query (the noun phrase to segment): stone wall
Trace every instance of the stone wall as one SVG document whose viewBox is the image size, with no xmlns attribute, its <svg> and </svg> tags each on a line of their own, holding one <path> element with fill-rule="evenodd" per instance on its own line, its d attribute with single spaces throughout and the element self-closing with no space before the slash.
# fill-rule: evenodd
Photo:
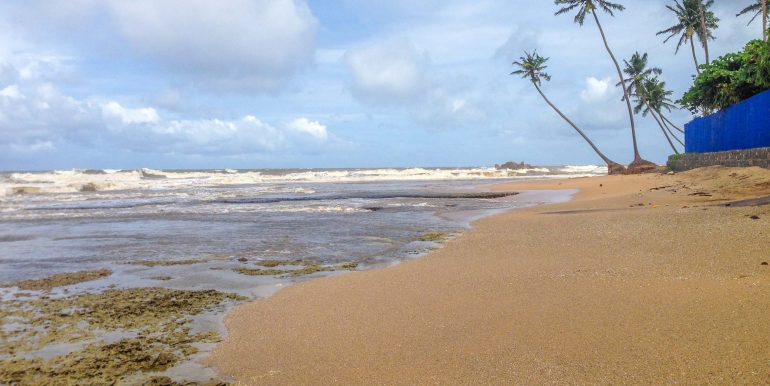
<svg viewBox="0 0 770 386">
<path fill-rule="evenodd" d="M 741 167 L 756 166 L 766 168 L 770 168 L 770 147 L 706 153 L 688 153 L 670 156 L 667 164 L 669 168 L 675 171 L 684 171 L 696 168 L 716 165 L 730 167 Z"/>
</svg>

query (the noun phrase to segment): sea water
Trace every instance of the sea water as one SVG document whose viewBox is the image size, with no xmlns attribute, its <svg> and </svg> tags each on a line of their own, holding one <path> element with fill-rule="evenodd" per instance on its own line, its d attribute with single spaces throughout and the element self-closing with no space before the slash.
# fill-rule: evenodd
<svg viewBox="0 0 770 386">
<path fill-rule="evenodd" d="M 433 240 L 420 240 L 432 232 L 452 236 L 469 227 L 472 220 L 503 210 L 566 199 L 570 193 L 548 192 L 514 194 L 489 194 L 484 187 L 492 183 L 523 179 L 592 176 L 606 173 L 606 167 L 587 166 L 542 168 L 523 170 L 496 170 L 492 168 L 275 170 L 82 170 L 0 173 L 0 298 L 11 299 L 18 291 L 8 284 L 19 280 L 41 278 L 57 273 L 107 268 L 114 272 L 109 277 L 54 290 L 54 296 L 102 290 L 112 287 L 163 287 L 189 290 L 212 289 L 239 294 L 252 299 L 265 297 L 294 282 L 326 275 L 344 274 L 349 271 L 342 269 L 305 275 L 248 276 L 238 272 L 239 268 L 260 269 L 260 262 L 272 260 L 311 262 L 328 268 L 354 262 L 357 270 L 388 266 L 416 257 L 438 246 Z M 190 360 L 169 371 L 204 380 L 216 374 Z M 203 316 L 200 322 L 223 331 L 221 312 Z M 173 261 L 192 260 L 193 264 L 149 266 L 127 263 L 139 261 Z"/>
<path fill-rule="evenodd" d="M 469 220 L 492 211 L 528 205 L 543 198 L 516 195 L 487 198 L 477 194 L 480 186 L 511 179 L 598 175 L 606 172 L 605 168 L 590 166 L 528 169 L 513 171 L 487 168 L 310 170 L 192 170 L 188 171 L 138 170 L 78 170 L 43 172 L 7 172 L 0 175 L 0 283 L 86 269 L 110 268 L 117 273 L 109 279 L 123 286 L 161 285 L 176 288 L 231 290 L 247 296 L 259 296 L 264 281 L 274 284 L 269 278 L 244 277 L 229 270 L 252 261 L 276 259 L 313 261 L 323 265 L 355 261 L 363 268 L 401 261 L 431 246 L 418 240 L 421 235 L 433 231 L 452 233 L 469 226 Z M 123 264 L 133 260 L 175 260 L 198 259 L 202 264 L 161 267 L 148 267 Z M 148 276 L 170 276 L 171 280 L 160 284 Z"/>
</svg>

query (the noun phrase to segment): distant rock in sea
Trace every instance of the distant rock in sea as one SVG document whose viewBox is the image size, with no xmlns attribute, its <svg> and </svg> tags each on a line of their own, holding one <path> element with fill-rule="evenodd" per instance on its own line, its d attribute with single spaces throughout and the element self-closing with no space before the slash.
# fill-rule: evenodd
<svg viewBox="0 0 770 386">
<path fill-rule="evenodd" d="M 510 161 L 501 165 L 497 164 L 495 165 L 495 169 L 500 170 L 514 170 L 529 169 L 533 169 L 536 167 L 535 166 L 522 162 L 518 163 L 511 161 Z"/>
</svg>

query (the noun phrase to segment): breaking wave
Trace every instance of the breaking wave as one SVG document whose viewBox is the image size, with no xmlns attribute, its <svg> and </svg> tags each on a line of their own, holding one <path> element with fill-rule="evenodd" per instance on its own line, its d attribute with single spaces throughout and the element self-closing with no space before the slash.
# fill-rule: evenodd
<svg viewBox="0 0 770 386">
<path fill-rule="evenodd" d="M 221 170 L 160 170 L 148 169 L 126 170 L 82 170 L 78 169 L 41 172 L 19 172 L 5 173 L 0 176 L 0 196 L 16 194 L 88 192 L 134 190 L 159 190 L 184 189 L 198 187 L 231 187 L 283 183 L 369 182 L 388 181 L 473 180 L 488 179 L 581 177 L 607 174 L 607 168 L 603 166 L 588 165 L 583 166 L 543 167 L 530 169 L 512 170 L 497 170 L 493 168 L 466 168 L 344 169 L 246 170 L 225 169 Z M 300 190 L 294 193 L 304 193 Z"/>
</svg>

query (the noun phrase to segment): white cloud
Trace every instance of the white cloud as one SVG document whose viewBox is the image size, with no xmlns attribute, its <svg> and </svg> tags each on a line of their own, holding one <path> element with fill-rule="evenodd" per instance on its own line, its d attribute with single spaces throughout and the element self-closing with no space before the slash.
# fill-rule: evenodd
<svg viewBox="0 0 770 386">
<path fill-rule="evenodd" d="M 24 95 L 21 94 L 19 90 L 18 85 L 10 85 L 0 90 L 0 96 L 5 97 L 11 99 L 23 99 Z"/>
<path fill-rule="evenodd" d="M 356 95 L 369 102 L 387 104 L 404 104 L 422 95 L 427 85 L 427 73 L 429 65 L 429 60 L 426 54 L 418 52 L 414 46 L 406 41 L 402 40 L 379 44 L 375 44 L 365 47 L 351 50 L 346 53 L 345 58 L 353 78 L 353 89 Z"/>
<path fill-rule="evenodd" d="M 317 121 L 312 121 L 306 118 L 298 118 L 289 123 L 288 127 L 300 133 L 308 134 L 312 136 L 321 141 L 326 141 L 328 138 L 328 134 L 326 126 Z"/>
<path fill-rule="evenodd" d="M 427 52 L 421 52 L 407 40 L 401 40 L 375 43 L 348 51 L 345 56 L 346 62 L 352 76 L 351 88 L 354 95 L 363 102 L 374 106 L 403 108 L 418 122 L 431 128 L 463 125 L 482 118 L 485 114 L 477 106 L 476 99 L 469 95 L 466 87 L 460 85 L 466 81 L 455 76 L 446 76 L 434 67 Z"/>
<path fill-rule="evenodd" d="M 592 77 L 588 77 L 585 82 L 585 87 L 581 92 L 581 99 L 587 102 L 601 101 L 606 100 L 609 96 L 614 95 L 614 85 L 610 77 L 599 79 Z"/>
<path fill-rule="evenodd" d="M 110 8 L 120 32 L 130 43 L 138 54 L 155 60 L 174 72 L 191 75 L 197 84 L 221 90 L 276 91 L 298 69 L 313 60 L 316 20 L 304 0 L 225 0 L 221 1 L 199 0 L 147 0 L 119 1 L 110 2 Z"/>
<path fill-rule="evenodd" d="M 145 124 L 154 124 L 159 122 L 159 117 L 154 108 L 140 108 L 134 109 L 122 107 L 119 103 L 113 101 L 101 105 L 101 112 L 106 121 L 118 123 L 122 125 Z"/>
<path fill-rule="evenodd" d="M 285 125 L 277 127 L 249 115 L 236 119 L 187 119 L 165 120 L 154 107 L 129 107 L 117 101 L 80 100 L 62 93 L 56 86 L 46 81 L 44 75 L 25 76 L 14 66 L 9 66 L 9 73 L 13 84 L 0 88 L 0 151 L 27 156 L 37 152 L 53 150 L 68 144 L 99 144 L 111 149 L 132 150 L 136 152 L 155 154 L 177 154 L 223 156 L 279 152 L 286 153 L 298 153 L 317 152 L 325 146 L 331 136 L 322 123 L 304 118 L 298 118 Z"/>
</svg>

